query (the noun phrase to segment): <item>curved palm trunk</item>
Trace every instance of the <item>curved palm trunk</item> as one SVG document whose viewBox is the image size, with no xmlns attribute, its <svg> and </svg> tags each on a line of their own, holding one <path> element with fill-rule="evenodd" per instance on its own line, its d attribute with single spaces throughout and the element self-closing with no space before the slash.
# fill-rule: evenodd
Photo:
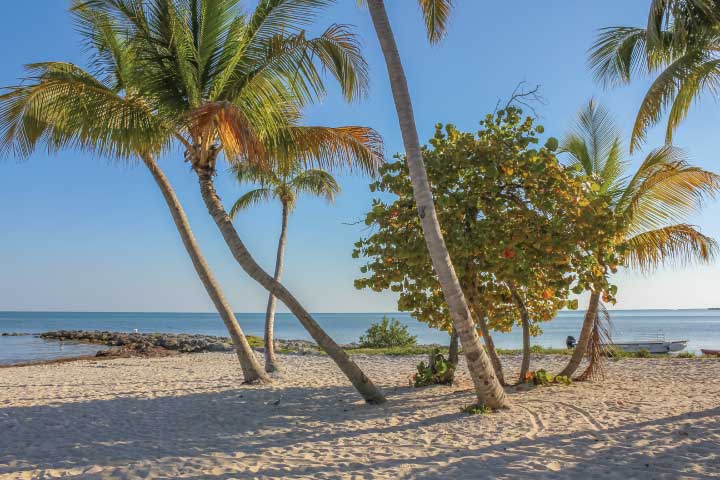
<svg viewBox="0 0 720 480">
<path fill-rule="evenodd" d="M 530 366 L 530 323 L 528 311 L 526 306 L 515 286 L 511 285 L 509 286 L 511 293 L 520 313 L 522 328 L 523 350 L 523 354 L 519 379 L 519 383 L 523 383 Z"/>
<path fill-rule="evenodd" d="M 448 356 L 448 360 L 455 365 L 458 365 L 459 353 L 458 338 L 457 333 L 454 327 L 453 327 L 450 340 Z"/>
<path fill-rule="evenodd" d="M 479 339 L 460 285 L 443 238 L 436 214 L 430 187 L 422 158 L 407 82 L 383 0 L 368 0 L 369 11 L 385 58 L 396 108 L 399 119 L 415 200 L 428 250 L 454 324 L 461 342 L 471 377 L 473 381 L 478 402 L 492 408 L 503 408 L 509 406 L 509 402 L 502 387 L 494 373 L 491 363 Z"/>
<path fill-rule="evenodd" d="M 195 169 L 198 174 L 202 197 L 210 214 L 215 222 L 235 259 L 247 274 L 285 304 L 296 317 L 317 343 L 335 362 L 362 396 L 366 402 L 376 404 L 382 403 L 386 400 L 381 392 L 353 361 L 349 357 L 345 351 L 329 336 L 286 288 L 263 270 L 252 257 L 237 233 L 214 188 L 212 178 L 215 170 L 211 167 L 203 168 L 196 165 Z"/>
<path fill-rule="evenodd" d="M 274 294 L 270 292 L 266 311 L 264 340 L 265 352 L 265 370 L 268 372 L 273 372 L 278 370 L 278 364 L 274 348 L 274 322 L 276 306 L 276 298 Z M 282 219 L 281 230 L 278 244 L 275 268 L 274 277 L 274 282 L 280 282 L 282 276 L 284 257 L 284 252 L 286 244 L 286 236 L 289 212 L 287 202 L 283 202 L 282 207 Z"/>
<path fill-rule="evenodd" d="M 503 385 L 505 385 L 504 375 L 503 373 L 502 364 L 498 354 L 484 315 L 480 310 L 479 306 L 473 303 L 473 308 L 477 322 L 478 327 L 480 328 L 487 351 L 492 363 L 495 372 L 499 382 Z"/>
<path fill-rule="evenodd" d="M 234 346 L 243 371 L 244 383 L 265 382 L 270 381 L 257 360 L 233 313 L 207 263 L 194 236 L 184 211 L 169 181 L 160 168 L 150 156 L 144 156 L 142 160 L 149 170 L 163 195 L 186 250 L 200 279 L 230 334 Z"/>
<path fill-rule="evenodd" d="M 570 360 L 567 365 L 558 375 L 567 376 L 572 376 L 578 368 L 586 352 L 597 316 L 600 300 L 601 292 L 592 291 L 588 307 L 584 319 L 580 337 L 575 347 Z"/>
</svg>

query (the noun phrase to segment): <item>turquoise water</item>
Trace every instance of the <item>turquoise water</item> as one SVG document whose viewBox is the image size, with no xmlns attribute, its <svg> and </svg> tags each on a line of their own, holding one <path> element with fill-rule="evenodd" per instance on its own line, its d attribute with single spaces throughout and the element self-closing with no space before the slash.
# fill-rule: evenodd
<svg viewBox="0 0 720 480">
<path fill-rule="evenodd" d="M 91 312 L 0 312 L 0 332 L 37 333 L 54 330 L 93 330 L 183 333 L 193 333 L 226 336 L 226 329 L 217 314 L 205 313 L 113 313 Z M 617 310 L 611 312 L 615 341 L 630 340 L 663 332 L 668 340 L 688 339 L 688 350 L 695 352 L 702 348 L 720 348 L 720 310 Z M 47 342 L 31 336 L 21 337 L 0 337 L 0 364 L 77 355 L 96 351 L 98 347 L 64 344 L 61 349 L 57 342 Z M 313 316 L 338 343 L 349 343 L 357 340 L 370 324 L 382 319 L 383 313 L 322 313 Z M 533 343 L 549 347 L 563 347 L 568 334 L 578 338 L 583 312 L 561 312 L 555 320 L 543 325 L 543 335 L 533 339 Z M 431 329 L 402 313 L 387 313 L 408 325 L 413 335 L 417 335 L 419 344 L 444 343 L 449 339 L 446 333 Z M 292 314 L 278 314 L 276 321 L 276 337 L 286 339 L 311 339 Z M 264 313 L 241 313 L 236 316 L 245 333 L 262 336 Z M 521 343 L 520 331 L 507 334 L 494 334 L 495 343 L 502 348 L 519 348 Z"/>
</svg>

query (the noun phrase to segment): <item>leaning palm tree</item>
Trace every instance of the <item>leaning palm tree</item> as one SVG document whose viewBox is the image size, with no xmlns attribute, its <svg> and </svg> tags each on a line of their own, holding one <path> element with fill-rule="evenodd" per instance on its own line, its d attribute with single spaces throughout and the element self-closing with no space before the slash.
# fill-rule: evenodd
<svg viewBox="0 0 720 480">
<path fill-rule="evenodd" d="M 720 176 L 689 164 L 683 151 L 671 146 L 657 148 L 648 154 L 635 173 L 627 177 L 628 162 L 624 159 L 621 138 L 608 111 L 592 100 L 579 112 L 576 125 L 563 141 L 562 149 L 568 156 L 571 164 L 593 178 L 601 186 L 597 194 L 607 196 L 623 230 L 617 241 L 618 251 L 623 252 L 626 267 L 649 273 L 661 265 L 684 264 L 695 261 L 709 262 L 717 252 L 719 246 L 713 239 L 702 234 L 693 226 L 682 222 L 700 209 L 707 198 L 715 196 L 720 189 Z M 591 338 L 599 338 L 598 331 L 604 308 L 601 303 L 603 291 L 592 291 L 578 343 L 568 364 L 560 374 L 570 376 L 575 372 L 587 350 Z"/>
<path fill-rule="evenodd" d="M 229 332 L 241 365 L 245 382 L 265 382 L 269 381 L 258 362 L 233 312 L 200 249 L 185 213 L 171 185 L 156 161 L 156 157 L 166 151 L 172 136 L 171 125 L 150 108 L 140 94 L 142 87 L 132 73 L 137 67 L 133 53 L 125 42 L 111 26 L 110 19 L 100 13 L 77 7 L 72 13 L 91 55 L 90 63 L 97 76 L 69 63 L 50 62 L 27 65 L 28 75 L 20 86 L 8 88 L 0 98 L 0 155 L 13 154 L 18 158 L 26 158 L 42 145 L 52 152 L 67 148 L 87 151 L 114 160 L 128 162 L 140 161 L 147 167 L 163 195 L 180 236 L 197 274 Z"/>
<path fill-rule="evenodd" d="M 280 202 L 282 211 L 281 218 L 281 227 L 278 243 L 273 280 L 280 282 L 282 276 L 289 214 L 294 210 L 297 199 L 302 193 L 322 197 L 331 203 L 341 188 L 331 174 L 321 169 L 303 169 L 297 162 L 282 162 L 272 169 L 245 164 L 236 165 L 232 170 L 239 183 L 251 183 L 258 184 L 257 188 L 250 190 L 239 197 L 230 210 L 229 215 L 233 220 L 241 211 L 260 203 L 275 200 Z M 265 369 L 268 373 L 279 370 L 274 348 L 274 323 L 276 304 L 276 297 L 270 292 L 267 305 L 264 329 Z"/>
<path fill-rule="evenodd" d="M 481 343 L 469 308 L 446 246 L 438 220 L 431 191 L 422 157 L 407 80 L 383 0 L 366 0 L 370 13 L 385 59 L 399 121 L 416 204 L 428 250 L 451 316 L 455 330 L 460 338 L 470 374 L 473 381 L 478 402 L 492 408 L 503 408 L 510 404 L 495 373 L 490 360 Z M 435 44 L 443 37 L 452 7 L 452 0 L 418 0 L 425 20 L 429 40 Z"/>
<path fill-rule="evenodd" d="M 681 121 L 685 118 L 692 103 L 704 92 L 717 97 L 720 83 L 720 3 L 716 0 L 652 0 L 646 28 L 626 27 L 611 27 L 602 29 L 591 51 L 589 62 L 598 80 L 610 87 L 628 83 L 638 76 L 650 75 L 655 77 L 640 106 L 633 129 L 630 144 L 631 152 L 641 145 L 649 128 L 657 123 L 669 109 L 666 131 L 666 143 L 672 143 L 673 134 Z"/>
<path fill-rule="evenodd" d="M 82 0 L 82 7 L 112 19 L 112 28 L 124 37 L 134 57 L 135 71 L 144 103 L 164 119 L 198 178 L 202 197 L 209 212 L 235 259 L 247 274 L 283 302 L 345 374 L 367 402 L 376 403 L 385 401 L 382 393 L 285 287 L 259 266 L 242 241 L 214 187 L 218 159 L 223 158 L 232 164 L 245 163 L 268 167 L 278 159 L 295 158 L 307 165 L 313 164 L 325 169 L 345 166 L 373 172 L 382 160 L 382 143 L 373 129 L 357 127 L 298 127 L 302 108 L 325 94 L 323 70 L 337 79 L 345 98 L 351 100 L 363 94 L 367 87 L 367 67 L 360 53 L 356 36 L 344 25 L 332 25 L 317 37 L 309 37 L 303 29 L 330 0 L 261 0 L 251 15 L 238 13 L 239 0 Z"/>
</svg>

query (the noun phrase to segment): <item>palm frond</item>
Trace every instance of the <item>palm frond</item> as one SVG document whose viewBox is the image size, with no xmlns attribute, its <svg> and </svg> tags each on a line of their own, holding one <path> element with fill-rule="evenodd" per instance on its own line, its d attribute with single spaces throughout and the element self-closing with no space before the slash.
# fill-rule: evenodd
<svg viewBox="0 0 720 480">
<path fill-rule="evenodd" d="M 713 61 L 703 49 L 695 49 L 689 51 L 675 60 L 660 73 L 649 88 L 641 104 L 633 127 L 630 146 L 631 152 L 635 150 L 644 142 L 648 128 L 656 124 L 662 116 L 666 109 L 671 106 L 685 78 L 693 75 L 694 71 L 701 67 L 704 63 Z M 671 132 L 677 127 L 677 123 L 668 125 L 668 136 L 672 137 Z"/>
<path fill-rule="evenodd" d="M 187 116 L 187 124 L 193 138 L 201 137 L 209 141 L 217 134 L 227 158 L 232 163 L 244 160 L 250 162 L 263 162 L 265 158 L 265 149 L 258 133 L 240 108 L 229 102 L 213 102 L 204 104 L 190 112 Z"/>
<path fill-rule="evenodd" d="M 644 232 L 629 238 L 626 243 L 628 248 L 626 256 L 626 265 L 632 268 L 636 268 L 645 272 L 650 272 L 664 264 L 676 264 L 685 265 L 694 262 L 708 263 L 716 257 L 718 250 L 718 245 L 715 240 L 702 234 L 692 225 L 684 224 L 678 224 Z"/>
<path fill-rule="evenodd" d="M 437 43 L 446 35 L 448 21 L 453 9 L 453 0 L 418 0 L 423 16 L 426 28 L 428 40 L 432 43 Z"/>
<path fill-rule="evenodd" d="M 265 187 L 251 190 L 242 195 L 233 205 L 229 212 L 230 219 L 235 219 L 240 212 L 258 204 L 269 202 L 276 197 L 273 189 Z"/>
<path fill-rule="evenodd" d="M 707 199 L 714 198 L 720 189 L 720 176 L 700 168 L 688 164 L 683 151 L 671 146 L 664 146 L 651 152 L 628 184 L 624 195 L 618 203 L 617 210 L 625 219 L 628 231 L 633 234 L 666 226 L 676 222 L 681 222 L 701 208 Z"/>
<path fill-rule="evenodd" d="M 53 151 L 63 148 L 78 148 L 109 157 L 126 159 L 140 153 L 157 153 L 167 146 L 170 134 L 166 126 L 152 113 L 144 102 L 137 98 L 122 98 L 111 88 L 73 64 L 54 62 L 27 65 L 30 75 L 24 85 L 10 88 L 0 98 L 0 153 L 28 157 L 40 143 Z"/>
<path fill-rule="evenodd" d="M 296 196 L 302 193 L 307 193 L 315 196 L 322 197 L 329 203 L 333 202 L 336 195 L 340 190 L 340 186 L 331 174 L 321 169 L 311 169 L 300 172 L 289 181 L 289 187 L 296 192 Z"/>
<path fill-rule="evenodd" d="M 265 186 L 274 186 L 279 185 L 282 181 L 279 175 L 276 173 L 274 168 L 268 168 L 255 163 L 239 162 L 232 166 L 231 171 L 237 182 L 241 184 L 246 183 L 256 183 Z"/>
<path fill-rule="evenodd" d="M 329 127 L 315 126 L 292 126 L 284 129 L 279 136 L 272 140 L 272 146 L 268 149 L 278 160 L 289 159 L 299 162 L 306 167 L 315 166 L 330 171 L 340 168 L 356 169 L 369 174 L 375 174 L 384 160 L 382 139 L 376 131 L 370 128 L 355 126 Z"/>
<path fill-rule="evenodd" d="M 571 157 L 571 165 L 580 165 L 586 175 L 593 177 L 601 186 L 601 191 L 616 196 L 622 182 L 622 174 L 627 165 L 623 156 L 619 132 L 611 115 L 607 109 L 591 99 L 579 112 L 572 130 L 563 140 L 560 150 Z"/>
</svg>

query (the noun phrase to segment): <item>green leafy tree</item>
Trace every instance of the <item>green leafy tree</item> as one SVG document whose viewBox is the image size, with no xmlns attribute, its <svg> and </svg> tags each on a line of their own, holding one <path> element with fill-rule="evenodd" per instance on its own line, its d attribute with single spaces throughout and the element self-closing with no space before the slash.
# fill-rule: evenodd
<svg viewBox="0 0 720 480">
<path fill-rule="evenodd" d="M 684 222 L 701 208 L 706 199 L 714 196 L 720 188 L 720 176 L 690 164 L 681 150 L 670 145 L 653 150 L 648 154 L 635 172 L 629 173 L 629 165 L 624 157 L 621 138 L 609 112 L 595 101 L 591 101 L 580 110 L 575 126 L 562 142 L 562 151 L 568 155 L 571 165 L 580 169 L 600 186 L 594 195 L 607 198 L 621 228 L 615 244 L 609 247 L 623 252 L 623 266 L 648 273 L 660 266 L 697 261 L 709 262 L 717 252 L 717 244 L 713 239 L 702 234 L 695 227 Z M 584 355 L 590 351 L 592 363 L 582 378 L 591 377 L 601 356 L 600 344 L 588 350 L 591 339 L 599 339 L 600 320 L 603 309 L 601 302 L 610 300 L 615 292 L 595 289 L 591 290 L 591 296 L 578 343 L 568 364 L 560 375 L 571 376 L 577 369 Z"/>
<path fill-rule="evenodd" d="M 665 113 L 669 112 L 666 133 L 666 143 L 672 143 L 673 134 L 682 120 L 687 116 L 690 106 L 704 92 L 717 97 L 720 80 L 720 58 L 717 53 L 720 49 L 720 3 L 716 0 L 651 0 L 647 24 L 644 28 L 630 27 L 610 27 L 602 30 L 591 50 L 590 63 L 598 80 L 609 86 L 625 85 L 640 76 L 653 76 L 654 80 L 641 103 L 633 129 L 630 144 L 631 152 L 638 148 L 644 140 L 648 128 L 656 124 Z"/>
<path fill-rule="evenodd" d="M 611 289 L 607 284 L 605 265 L 616 261 L 612 254 L 602 257 L 594 253 L 611 243 L 617 227 L 605 200 L 592 193 L 598 186 L 572 169 L 563 168 L 552 151 L 558 142 L 551 138 L 546 147 L 533 148 L 542 129 L 529 118 L 523 119 L 518 109 L 512 107 L 486 117 L 477 135 L 459 132 L 452 126 L 438 126 L 430 148 L 424 148 L 423 154 L 444 234 L 462 286 L 474 312 L 474 321 L 480 328 L 489 350 L 493 351 L 489 329 L 508 331 L 517 323 L 523 327 L 524 358 L 522 379 L 529 366 L 530 335 L 539 333 L 539 322 L 551 320 L 561 307 L 576 307 L 576 301 L 569 300 L 570 292 L 600 287 Z M 371 185 L 371 189 L 391 196 L 392 202 L 375 199 L 364 223 L 375 228 L 372 235 L 357 242 L 354 255 L 367 257 L 369 262 L 360 269 L 366 276 L 356 281 L 356 287 L 399 292 L 398 308 L 435 327 L 449 331 L 452 325 L 448 309 L 430 259 L 422 245 L 422 230 L 413 210 L 411 184 L 405 162 L 398 161 L 382 166 L 380 179 Z M 497 375 L 502 376 L 501 368 L 494 364 Z"/>
<path fill-rule="evenodd" d="M 462 344 L 468 367 L 479 404 L 492 408 L 503 408 L 509 406 L 509 402 L 475 330 L 471 313 L 450 255 L 446 245 L 436 211 L 426 169 L 424 164 L 407 81 L 395 39 L 385 7 L 384 0 L 366 0 L 374 27 L 385 59 L 404 145 L 409 174 L 412 181 L 413 197 L 426 246 L 436 273 L 457 334 Z M 445 33 L 453 2 L 449 0 L 417 0 L 423 15 L 429 41 L 433 43 L 440 41 Z"/>
<path fill-rule="evenodd" d="M 229 162 L 268 165 L 290 157 L 325 168 L 347 166 L 372 172 L 382 160 L 381 140 L 372 129 L 357 127 L 332 128 L 299 126 L 302 107 L 325 94 L 323 71 L 337 80 L 346 99 L 351 100 L 363 94 L 367 86 L 367 67 L 360 53 L 357 39 L 347 26 L 333 24 L 317 37 L 309 37 L 303 29 L 330 0 L 261 0 L 254 11 L 247 15 L 240 11 L 240 0 L 75 0 L 74 7 L 86 20 L 80 26 L 97 54 L 92 65 L 93 75 L 70 64 L 42 64 L 33 66 L 33 79 L 6 95 L 6 127 L 2 132 L 21 152 L 40 141 L 53 147 L 80 146 L 116 156 L 140 152 L 157 154 L 179 145 L 198 178 L 203 200 L 238 264 L 255 280 L 284 303 L 345 374 L 367 402 L 378 403 L 385 401 L 380 391 L 284 286 L 261 268 L 244 245 L 213 187 L 217 161 L 221 153 Z M 254 359 L 253 371 L 257 378 L 267 378 Z M 122 82 L 115 81 L 115 70 L 123 72 Z"/>
<path fill-rule="evenodd" d="M 359 343 L 361 347 L 372 348 L 387 348 L 412 346 L 416 345 L 417 337 L 410 334 L 407 326 L 402 324 L 396 318 L 389 319 L 384 315 L 381 323 L 373 323 L 359 339 Z"/>
<path fill-rule="evenodd" d="M 282 210 L 280 237 L 279 235 L 274 275 L 274 280 L 280 282 L 282 277 L 288 220 L 289 216 L 294 209 L 298 198 L 302 193 L 324 198 L 331 203 L 341 188 L 331 174 L 321 169 L 303 169 L 298 162 L 281 162 L 270 169 L 248 164 L 238 164 L 232 170 L 239 184 L 251 183 L 258 184 L 257 188 L 250 190 L 237 199 L 229 213 L 233 219 L 243 210 L 260 203 L 276 200 L 280 202 Z M 278 371 L 278 363 L 274 348 L 274 323 L 276 304 L 276 297 L 270 292 L 267 306 L 264 331 L 265 367 L 266 372 Z"/>
</svg>

